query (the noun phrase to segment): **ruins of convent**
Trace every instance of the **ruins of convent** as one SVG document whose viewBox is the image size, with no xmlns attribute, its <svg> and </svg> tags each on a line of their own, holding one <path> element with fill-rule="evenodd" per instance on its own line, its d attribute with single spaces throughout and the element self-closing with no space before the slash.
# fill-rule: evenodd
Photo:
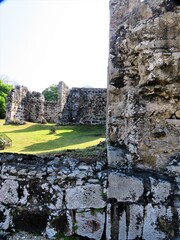
<svg viewBox="0 0 180 240">
<path fill-rule="evenodd" d="M 83 160 L 64 157 L 60 155 L 52 156 L 44 156 L 9 154 L 0 154 L 0 238 L 10 240 L 31 239 L 38 240 L 55 239 L 110 240 L 174 240 L 180 239 L 180 111 L 179 95 L 180 91 L 180 6 L 176 0 L 110 0 L 110 36 L 107 99 L 107 116 L 106 120 L 107 132 L 107 159 L 92 160 L 88 162 Z M 72 104 L 67 104 L 67 110 L 59 117 L 65 121 L 78 119 L 78 114 L 73 116 L 68 115 Z M 66 101 L 61 101 L 59 113 L 65 107 Z M 72 96 L 73 100 L 78 95 L 78 91 Z M 79 109 L 79 103 L 73 107 Z M 37 109 L 32 109 L 35 114 Z"/>
<path fill-rule="evenodd" d="M 74 88 L 70 89 L 64 82 L 59 82 L 58 87 L 58 102 L 49 102 L 44 100 L 44 96 L 38 92 L 32 92 L 28 91 L 27 87 L 22 86 L 18 86 L 14 87 L 10 93 L 7 98 L 6 114 L 6 118 L 5 120 L 7 125 L 12 119 L 17 119 L 21 121 L 27 121 L 40 123 L 44 123 L 48 122 L 60 124 L 82 124 L 101 125 L 105 125 L 106 113 L 106 89 L 98 88 Z"/>
</svg>

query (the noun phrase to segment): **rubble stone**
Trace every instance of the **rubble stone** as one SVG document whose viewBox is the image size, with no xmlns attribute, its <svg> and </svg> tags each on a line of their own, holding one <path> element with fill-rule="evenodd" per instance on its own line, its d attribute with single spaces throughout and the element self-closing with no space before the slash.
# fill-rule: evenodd
<svg viewBox="0 0 180 240">
<path fill-rule="evenodd" d="M 101 186 L 98 184 L 86 184 L 86 185 L 79 187 L 70 188 L 66 190 L 66 206 L 70 209 L 89 208 L 101 208 L 105 207 L 106 203 L 102 198 L 102 194 L 103 194 Z"/>
<path fill-rule="evenodd" d="M 78 235 L 87 237 L 90 239 L 102 240 L 102 235 L 104 230 L 105 218 L 105 214 L 103 210 L 102 208 L 102 210 L 98 210 L 84 211 L 76 212 L 77 231 L 76 231 Z"/>
</svg>

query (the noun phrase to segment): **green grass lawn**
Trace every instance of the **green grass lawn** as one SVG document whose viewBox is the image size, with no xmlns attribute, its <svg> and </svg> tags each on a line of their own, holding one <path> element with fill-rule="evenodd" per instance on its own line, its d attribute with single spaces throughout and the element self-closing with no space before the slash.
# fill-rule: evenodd
<svg viewBox="0 0 180 240">
<path fill-rule="evenodd" d="M 43 124 L 29 123 L 29 122 L 24 125 L 3 125 L 4 120 L 0 120 L 0 133 L 5 133 L 12 141 L 12 146 L 3 150 L 0 150 L 0 153 L 4 152 L 23 153 L 37 154 L 52 153 L 57 153 L 63 150 L 74 149 L 83 149 L 91 147 L 96 145 L 101 142 L 105 140 L 105 127 L 101 126 L 85 126 L 81 125 L 77 126 L 56 126 L 56 134 L 50 134 L 50 128 L 56 125 L 52 124 Z"/>
</svg>

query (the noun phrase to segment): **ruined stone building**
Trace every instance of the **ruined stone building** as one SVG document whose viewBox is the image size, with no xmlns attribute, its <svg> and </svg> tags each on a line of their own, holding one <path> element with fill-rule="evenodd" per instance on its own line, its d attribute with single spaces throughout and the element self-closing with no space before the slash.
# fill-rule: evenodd
<svg viewBox="0 0 180 240">
<path fill-rule="evenodd" d="M 27 88 L 23 86 L 18 86 L 14 87 L 10 93 L 7 98 L 6 115 L 6 124 L 8 124 L 11 120 L 16 119 L 23 121 L 37 122 L 39 123 L 52 122 L 60 124 L 81 124 L 104 125 L 106 117 L 106 89 L 94 88 L 75 88 L 69 89 L 64 82 L 60 82 L 58 86 L 58 102 L 49 102 L 44 100 L 44 96 L 40 93 L 36 92 L 29 92 Z"/>
<path fill-rule="evenodd" d="M 180 8 L 178 1 L 168 0 L 110 0 L 110 36 L 109 65 L 107 95 L 107 159 L 99 157 L 90 161 L 70 158 L 59 155 L 42 157 L 30 155 L 0 154 L 0 236 L 6 236 L 11 240 L 18 240 L 24 237 L 28 240 L 32 239 L 34 233 L 38 233 L 36 240 L 66 238 L 64 237 L 95 240 L 174 240 L 180 238 L 180 120 L 180 86 L 179 82 L 180 72 Z M 68 95 L 65 86 L 61 90 L 64 101 L 60 101 L 61 108 L 59 111 L 61 120 L 65 108 L 64 120 L 78 117 L 78 115 L 69 115 L 70 107 L 65 99 Z M 75 91 L 72 100 L 78 96 L 79 91 Z M 78 111 L 79 105 L 73 107 Z"/>
<path fill-rule="evenodd" d="M 59 85 L 59 99 L 58 106 L 61 106 L 59 111 L 58 118 L 58 122 L 63 123 L 73 123 L 78 124 L 76 123 L 85 124 L 105 124 L 106 116 L 106 89 L 96 88 L 76 88 L 68 89 L 66 85 L 62 82 Z"/>
</svg>

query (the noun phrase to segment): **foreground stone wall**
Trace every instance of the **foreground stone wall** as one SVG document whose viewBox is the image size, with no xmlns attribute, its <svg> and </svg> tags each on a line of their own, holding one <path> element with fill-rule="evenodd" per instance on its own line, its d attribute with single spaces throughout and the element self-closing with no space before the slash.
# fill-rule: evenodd
<svg viewBox="0 0 180 240">
<path fill-rule="evenodd" d="M 111 214 L 107 217 L 109 232 L 107 239 L 160 239 L 169 239 L 180 238 L 179 228 L 180 204 L 179 197 L 180 153 L 179 137 L 180 123 L 179 116 L 180 106 L 179 97 L 180 87 L 179 83 L 180 71 L 180 8 L 177 1 L 161 0 L 157 1 L 153 0 L 142 1 L 138 0 L 110 0 L 110 39 L 108 80 L 107 125 L 108 160 L 109 168 L 107 196 L 108 200 L 107 213 Z"/>
<path fill-rule="evenodd" d="M 134 170 L 126 171 L 122 169 L 117 170 L 112 168 L 108 168 L 107 160 L 103 158 L 95 159 L 81 160 L 64 157 L 60 155 L 40 157 L 33 155 L 4 154 L 0 154 L 0 239 L 20 240 L 21 239 L 59 239 L 68 235 L 72 239 L 78 236 L 78 239 L 91 239 L 102 240 L 106 239 L 123 240 L 141 239 L 152 240 L 173 239 L 178 235 L 179 229 L 178 220 L 180 220 L 179 195 L 179 190 L 177 182 L 179 175 L 177 163 L 175 161 L 168 166 L 166 174 L 154 171 L 140 170 Z"/>
<path fill-rule="evenodd" d="M 77 235 L 89 239 L 100 239 L 104 236 L 105 222 L 105 218 L 107 174 L 107 164 L 105 159 L 100 159 L 97 161 L 89 160 L 89 163 L 74 159 L 68 158 L 64 158 L 60 156 L 50 157 L 39 157 L 31 155 L 0 154 L 0 239 L 6 236 L 10 239 L 33 239 L 34 234 L 45 238 L 52 239 L 60 239 L 59 236 L 73 236 Z"/>
</svg>

